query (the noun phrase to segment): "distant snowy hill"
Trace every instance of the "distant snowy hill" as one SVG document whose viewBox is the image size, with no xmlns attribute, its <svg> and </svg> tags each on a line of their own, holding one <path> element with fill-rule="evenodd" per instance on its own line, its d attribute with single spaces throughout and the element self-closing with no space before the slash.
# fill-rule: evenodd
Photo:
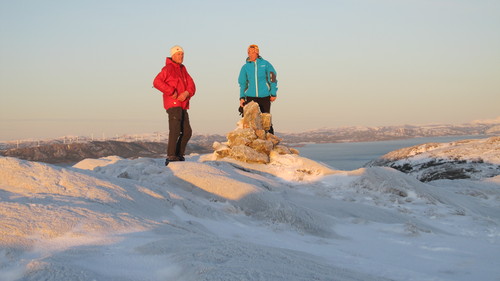
<svg viewBox="0 0 500 281">
<path fill-rule="evenodd" d="M 94 140 L 93 138 L 72 136 L 48 140 L 27 140 L 4 142 L 0 142 L 0 155 L 14 157 L 27 160 L 51 163 L 73 163 L 88 158 L 96 158 L 117 155 L 125 158 L 144 157 L 157 157 L 165 153 L 167 136 L 164 132 L 139 135 L 126 135 L 104 140 Z M 500 119 L 476 121 L 470 124 L 458 125 L 395 126 L 375 127 L 360 127 L 330 128 L 314 130 L 300 133 L 288 133 L 280 132 L 275 134 L 282 139 L 284 143 L 293 145 L 306 142 L 315 143 L 364 142 L 412 138 L 419 137 L 460 136 L 470 135 L 487 136 L 500 135 Z M 225 136 L 214 134 L 198 135 L 194 134 L 187 147 L 187 154 L 194 153 L 208 153 L 213 151 L 212 146 L 214 142 L 222 142 L 226 140 Z"/>
<path fill-rule="evenodd" d="M 125 135 L 108 138 L 94 139 L 93 137 L 77 136 L 66 136 L 58 138 L 41 140 L 29 139 L 14 141 L 10 141 L 0 142 L 0 155 L 5 155 L 6 151 L 10 150 L 15 151 L 18 149 L 40 147 L 49 147 L 51 146 L 55 147 L 74 144 L 82 144 L 93 143 L 106 146 L 106 143 L 151 143 L 166 144 L 168 136 L 168 132 L 164 133 L 155 133 L 136 135 Z M 191 150 L 196 150 L 200 148 L 206 149 L 211 147 L 214 141 L 224 141 L 225 136 L 214 134 L 198 134 L 192 136 L 190 143 L 192 146 Z M 191 151 L 195 153 L 199 151 Z"/>
<path fill-rule="evenodd" d="M 379 158 L 368 163 L 366 166 L 387 166 L 412 175 L 422 181 L 426 182 L 441 179 L 482 179 L 495 176 L 500 175 L 500 137 L 491 137 L 491 138 L 472 140 L 465 140 L 447 143 L 429 143 L 401 149 L 389 153 Z"/>
<path fill-rule="evenodd" d="M 487 136 L 500 135 L 500 117 L 490 120 L 477 120 L 467 124 L 457 125 L 438 124 L 432 125 L 415 125 L 387 126 L 367 127 L 361 126 L 334 128 L 325 128 L 296 133 L 278 131 L 276 135 L 281 138 L 287 143 L 294 144 L 305 142 L 318 143 L 361 142 L 365 142 L 423 137 L 458 136 L 482 135 Z M 82 136 L 67 136 L 55 139 L 41 140 L 32 139 L 0 142 L 0 152 L 10 149 L 29 147 L 36 147 L 55 144 L 85 143 L 89 142 L 98 141 L 104 142 L 108 141 L 125 142 L 166 142 L 168 137 L 168 132 L 116 136 L 111 138 L 106 138 L 94 139 L 94 137 Z M 220 142 L 225 140 L 225 136 L 217 134 L 196 134 L 195 131 L 190 143 L 199 147 L 210 148 L 213 142 L 217 141 Z"/>
<path fill-rule="evenodd" d="M 187 162 L 175 162 L 165 167 L 162 159 L 148 158 L 129 159 L 113 156 L 97 159 L 86 159 L 68 168 L 0 156 L 0 281 L 25 280 L 65 281 L 70 280 L 177 280 L 182 281 L 215 280 L 331 281 L 378 280 L 439 280 L 446 281 L 497 280 L 500 275 L 500 176 L 482 179 L 483 173 L 474 180 L 441 180 L 424 183 L 412 176 L 388 167 L 370 167 L 352 171 L 337 171 L 296 155 L 278 155 L 268 164 L 248 164 L 233 160 L 215 161 L 212 154 L 187 157 Z M 483 161 L 493 162 L 498 160 L 494 153 L 484 158 L 485 142 L 469 146 L 470 155 L 483 155 Z"/>
<path fill-rule="evenodd" d="M 492 121 L 486 123 L 482 123 L 476 120 L 476 123 L 459 125 L 429 125 L 415 126 L 411 125 L 397 126 L 361 127 L 328 128 L 313 130 L 301 133 L 280 133 L 280 136 L 290 143 L 308 142 L 319 143 L 354 142 L 366 142 L 424 137 L 456 136 L 475 135 L 500 135 L 500 122 Z"/>
<path fill-rule="evenodd" d="M 13 148 L 2 151 L 0 151 L 0 155 L 14 157 L 26 160 L 50 163 L 74 163 L 87 158 L 98 158 L 115 155 L 126 158 L 149 157 L 162 157 L 166 152 L 167 142 L 133 141 L 115 141 L 100 141 L 78 142 L 65 144 L 59 143 L 54 143 L 43 145 L 30 146 L 21 148 Z M 208 153 L 212 151 L 211 145 L 202 145 L 198 144 L 194 141 L 188 144 L 187 149 L 187 153 Z"/>
<path fill-rule="evenodd" d="M 107 141 L 92 141 L 90 142 L 83 142 L 63 144 L 57 143 L 39 146 L 26 147 L 15 149 L 10 149 L 2 152 L 2 155 L 33 161 L 37 161 L 49 163 L 74 163 L 82 160 L 86 158 L 98 158 L 113 155 L 117 155 L 123 157 L 154 157 L 165 153 L 166 143 L 144 142 L 129 142 Z"/>
</svg>

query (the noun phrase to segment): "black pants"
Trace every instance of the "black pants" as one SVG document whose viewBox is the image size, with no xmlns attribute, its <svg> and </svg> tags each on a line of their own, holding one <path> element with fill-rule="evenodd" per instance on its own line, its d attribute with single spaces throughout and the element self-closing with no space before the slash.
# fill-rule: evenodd
<svg viewBox="0 0 500 281">
<path fill-rule="evenodd" d="M 270 113 L 271 105 L 270 97 L 246 97 L 246 102 L 245 104 L 251 101 L 258 103 L 261 113 Z M 272 125 L 272 123 L 268 133 L 274 134 L 274 130 Z"/>
<path fill-rule="evenodd" d="M 192 135 L 192 130 L 190 125 L 188 112 L 180 107 L 174 107 L 167 110 L 169 122 L 169 135 L 167 153 L 168 156 L 184 156 L 186 147 L 188 142 Z"/>
</svg>

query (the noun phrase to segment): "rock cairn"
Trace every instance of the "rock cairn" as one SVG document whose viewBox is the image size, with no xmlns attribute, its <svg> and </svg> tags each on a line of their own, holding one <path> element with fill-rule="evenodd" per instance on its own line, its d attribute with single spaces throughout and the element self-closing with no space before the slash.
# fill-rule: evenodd
<svg viewBox="0 0 500 281">
<path fill-rule="evenodd" d="M 253 101 L 245 105 L 243 117 L 238 123 L 238 127 L 227 135 L 227 142 L 222 143 L 218 142 L 213 142 L 214 154 L 218 160 L 226 157 L 249 163 L 259 163 L 266 164 L 270 162 L 272 158 L 277 155 L 290 154 L 299 154 L 298 150 L 286 146 L 280 143 L 281 139 L 274 135 L 268 132 L 271 125 L 271 114 L 267 113 L 261 113 L 258 104 Z"/>
</svg>

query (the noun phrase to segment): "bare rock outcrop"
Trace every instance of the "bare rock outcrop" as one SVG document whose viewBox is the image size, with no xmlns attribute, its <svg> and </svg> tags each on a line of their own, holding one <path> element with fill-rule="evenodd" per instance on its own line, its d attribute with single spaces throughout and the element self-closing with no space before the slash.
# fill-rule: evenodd
<svg viewBox="0 0 500 281">
<path fill-rule="evenodd" d="M 222 143 L 218 142 L 213 143 L 214 154 L 217 159 L 228 157 L 241 161 L 249 163 L 259 163 L 266 164 L 270 162 L 271 158 L 277 155 L 288 154 L 300 154 L 297 150 L 281 144 L 281 139 L 274 135 L 268 132 L 272 122 L 270 113 L 261 113 L 258 104 L 254 102 L 250 102 L 244 108 L 244 117 L 238 123 L 236 129 L 227 134 L 227 141 Z"/>
</svg>

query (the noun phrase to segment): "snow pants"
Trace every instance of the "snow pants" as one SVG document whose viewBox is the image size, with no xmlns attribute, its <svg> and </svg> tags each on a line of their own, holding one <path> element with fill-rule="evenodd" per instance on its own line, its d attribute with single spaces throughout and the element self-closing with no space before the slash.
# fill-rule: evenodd
<svg viewBox="0 0 500 281">
<path fill-rule="evenodd" d="M 174 107 L 167 110 L 169 122 L 169 134 L 167 152 L 167 156 L 184 156 L 186 147 L 188 142 L 192 135 L 192 130 L 190 124 L 188 112 L 180 107 Z"/>
</svg>

